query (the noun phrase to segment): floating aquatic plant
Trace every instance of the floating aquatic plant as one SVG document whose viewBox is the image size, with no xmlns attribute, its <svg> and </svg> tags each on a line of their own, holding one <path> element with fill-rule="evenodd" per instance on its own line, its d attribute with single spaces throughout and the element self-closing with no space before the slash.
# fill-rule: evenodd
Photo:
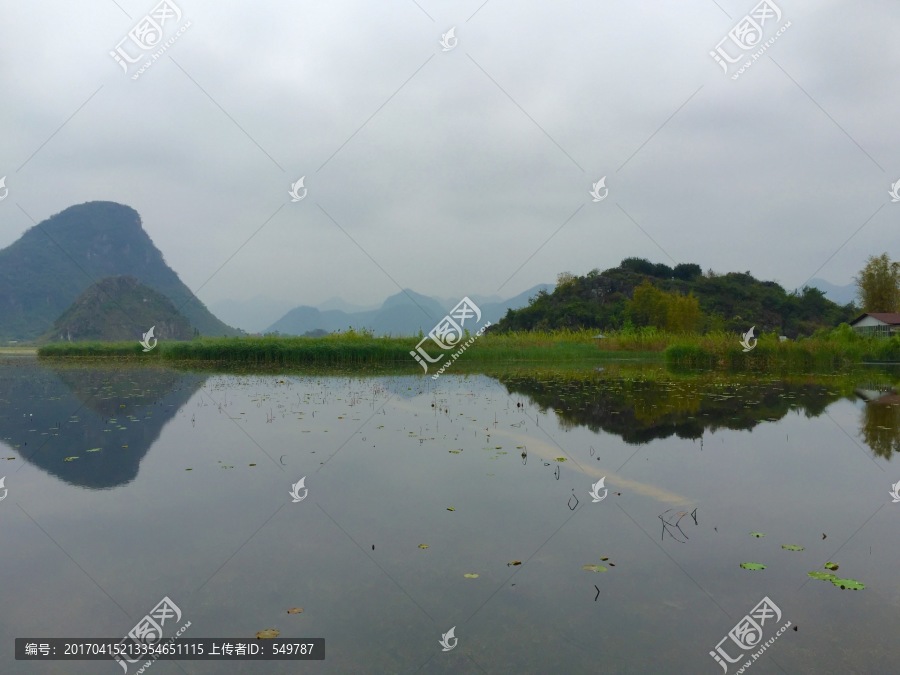
<svg viewBox="0 0 900 675">
<path fill-rule="evenodd" d="M 766 569 L 766 565 L 760 563 L 750 562 L 745 562 L 740 564 L 740 567 L 747 570 L 756 571 Z"/>
</svg>

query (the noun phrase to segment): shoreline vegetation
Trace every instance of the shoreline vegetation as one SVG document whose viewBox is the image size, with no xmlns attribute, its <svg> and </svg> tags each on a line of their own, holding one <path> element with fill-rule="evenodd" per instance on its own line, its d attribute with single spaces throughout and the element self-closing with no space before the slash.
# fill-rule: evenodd
<svg viewBox="0 0 900 675">
<path fill-rule="evenodd" d="M 781 341 L 776 334 L 762 334 L 752 351 L 744 352 L 739 335 L 729 333 L 685 334 L 669 333 L 650 328 L 605 333 L 599 340 L 591 330 L 560 330 L 541 332 L 487 332 L 455 363 L 467 369 L 520 363 L 574 365 L 591 365 L 616 360 L 659 360 L 672 367 L 758 371 L 786 370 L 815 371 L 848 367 L 863 363 L 900 363 L 900 335 L 888 339 L 860 337 L 845 324 L 831 331 L 821 331 L 812 337 Z M 289 337 L 285 336 L 198 338 L 188 341 L 161 341 L 150 352 L 144 352 L 139 342 L 64 342 L 41 345 L 37 351 L 39 357 L 49 359 L 119 359 L 174 363 L 210 363 L 241 367 L 269 368 L 300 367 L 409 366 L 410 372 L 426 373 L 411 355 L 422 337 L 375 337 L 368 333 L 351 331 L 320 337 Z M 438 362 L 429 366 L 429 376 L 441 366 Z M 464 335 L 461 344 L 472 336 Z"/>
</svg>

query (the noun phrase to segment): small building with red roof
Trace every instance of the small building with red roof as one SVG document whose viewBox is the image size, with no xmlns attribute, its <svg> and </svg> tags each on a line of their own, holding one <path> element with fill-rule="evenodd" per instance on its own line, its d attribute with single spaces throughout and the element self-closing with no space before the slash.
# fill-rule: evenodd
<svg viewBox="0 0 900 675">
<path fill-rule="evenodd" d="M 871 336 L 886 337 L 900 334 L 900 313 L 867 313 L 861 315 L 852 321 L 850 325 L 855 331 L 863 335 Z"/>
</svg>

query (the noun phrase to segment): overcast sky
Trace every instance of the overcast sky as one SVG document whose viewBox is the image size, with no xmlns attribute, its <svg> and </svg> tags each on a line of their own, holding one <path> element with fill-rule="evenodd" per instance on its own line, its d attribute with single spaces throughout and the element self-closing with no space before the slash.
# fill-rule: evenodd
<svg viewBox="0 0 900 675">
<path fill-rule="evenodd" d="M 451 299 L 474 293 L 512 296 L 565 270 L 579 275 L 635 255 L 664 263 L 693 262 L 720 272 L 743 270 L 791 289 L 816 276 L 845 285 L 874 252 L 900 257 L 899 206 L 888 193 L 900 176 L 899 2 L 893 1 L 797 3 L 777 0 L 781 15 L 762 16 L 763 41 L 777 39 L 737 80 L 709 55 L 718 44 L 727 55 L 747 54 L 727 34 L 757 5 L 753 0 L 621 1 L 605 2 L 509 0 L 348 0 L 236 3 L 176 0 L 179 12 L 162 22 L 163 40 L 178 39 L 136 80 L 137 63 L 125 72 L 109 53 L 148 54 L 126 36 L 157 4 L 152 0 L 43 0 L 35 4 L 3 0 L 0 32 L 0 170 L 10 194 L 0 204 L 0 248 L 13 242 L 30 226 L 76 203 L 105 199 L 129 205 L 141 213 L 144 228 L 185 283 L 212 307 L 226 299 L 271 298 L 286 308 L 339 296 L 358 305 L 377 304 L 403 287 Z M 596 203 L 588 192 L 602 176 L 609 194 Z M 288 190 L 303 175 L 306 197 L 293 203 Z"/>
</svg>

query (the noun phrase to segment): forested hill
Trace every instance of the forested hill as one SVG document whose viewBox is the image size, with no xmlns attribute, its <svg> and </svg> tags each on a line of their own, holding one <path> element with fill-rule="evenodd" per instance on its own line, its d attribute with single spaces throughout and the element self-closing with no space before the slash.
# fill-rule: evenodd
<svg viewBox="0 0 900 675">
<path fill-rule="evenodd" d="M 82 292 L 94 283 L 106 277 L 128 275 L 166 296 L 201 334 L 216 336 L 240 333 L 216 318 L 165 262 L 162 254 L 142 227 L 140 216 L 134 209 L 117 203 L 97 201 L 72 206 L 29 229 L 15 242 L 0 252 L 0 340 L 32 340 L 45 333 Z"/>
<path fill-rule="evenodd" d="M 190 340 L 195 333 L 189 322 L 166 296 L 128 276 L 107 277 L 86 289 L 64 313 L 55 321 L 53 329 L 38 341 L 79 341 L 83 340 L 106 341 L 138 341 L 151 326 L 155 328 L 153 337 L 159 340 Z"/>
<path fill-rule="evenodd" d="M 510 310 L 497 326 L 498 331 L 521 330 L 546 330 L 563 328 L 608 330 L 647 326 L 674 331 L 696 331 L 723 330 L 743 332 L 756 325 L 756 333 L 774 331 L 792 338 L 801 335 L 808 335 L 821 328 L 831 328 L 854 317 L 859 311 L 852 305 L 840 306 L 829 300 L 817 289 L 806 287 L 799 293 L 789 293 L 775 282 L 757 280 L 749 272 L 720 274 L 710 271 L 704 274 L 698 264 L 678 264 L 674 268 L 639 258 L 627 258 L 617 267 L 601 272 L 595 269 L 583 277 L 562 273 L 553 293 L 542 292 L 533 298 L 528 306 L 518 310 Z"/>
</svg>

